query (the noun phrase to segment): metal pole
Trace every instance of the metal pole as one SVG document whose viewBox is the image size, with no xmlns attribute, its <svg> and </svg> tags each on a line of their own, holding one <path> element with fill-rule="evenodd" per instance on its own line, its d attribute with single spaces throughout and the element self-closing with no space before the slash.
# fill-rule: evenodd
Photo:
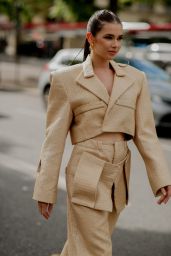
<svg viewBox="0 0 171 256">
<path fill-rule="evenodd" d="M 21 35 L 21 2 L 20 2 L 16 0 L 14 3 L 15 11 L 15 38 L 16 42 L 15 57 L 15 81 L 16 85 L 20 85 L 20 71 L 19 67 L 20 61 L 19 53 L 18 49 L 19 51 L 19 46 Z"/>
<path fill-rule="evenodd" d="M 2 64 L 0 60 L 0 89 L 2 85 L 2 74 L 1 76 L 2 69 L 1 71 Z"/>
</svg>

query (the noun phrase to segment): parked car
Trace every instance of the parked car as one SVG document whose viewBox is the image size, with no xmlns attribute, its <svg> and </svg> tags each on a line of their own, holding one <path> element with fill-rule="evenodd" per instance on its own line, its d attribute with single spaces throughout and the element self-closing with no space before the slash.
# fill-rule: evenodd
<svg viewBox="0 0 171 256">
<path fill-rule="evenodd" d="M 152 104 L 153 111 L 155 120 L 156 126 L 169 127 L 171 127 L 171 76 L 165 71 L 156 65 L 149 61 L 132 57 L 133 58 L 127 58 L 124 56 L 118 55 L 115 59 L 115 61 L 128 64 L 142 71 L 146 74 L 148 81 L 151 96 Z"/>
<path fill-rule="evenodd" d="M 30 41 L 22 41 L 18 46 L 18 47 L 17 51 L 20 56 L 25 56 L 29 57 L 31 56 L 41 58 L 52 58 L 56 52 L 58 48 L 59 49 L 58 45 L 55 44 L 55 42 L 48 40 L 32 40 Z"/>
<path fill-rule="evenodd" d="M 66 66 L 75 64 L 80 63 L 82 62 L 83 58 L 83 50 L 79 48 L 74 48 L 70 49 L 62 49 L 56 53 L 56 54 L 49 62 L 44 65 L 43 70 L 39 79 L 38 86 L 40 90 L 42 96 L 43 102 L 46 108 L 47 103 L 47 100 L 50 87 L 50 72 L 51 72 Z"/>
<path fill-rule="evenodd" d="M 171 67 L 171 43 L 154 43 L 149 45 L 148 45 L 145 50 L 144 54 L 145 58 L 153 62 L 159 66 L 166 70 L 170 67 Z"/>
<path fill-rule="evenodd" d="M 148 25 L 151 27 L 147 28 L 149 27 L 142 29 L 131 29 L 128 31 L 127 32 L 126 37 L 128 45 L 130 45 L 134 47 L 142 48 L 154 43 L 166 43 L 170 44 L 171 42 L 171 32 L 170 34 L 171 28 L 171 24 L 169 24 L 164 26 L 154 25 Z"/>
<path fill-rule="evenodd" d="M 162 69 L 151 62 L 146 60 L 130 57 L 129 58 L 124 55 L 119 54 L 116 58 L 115 56 L 115 61 L 128 64 L 146 73 L 149 85 L 151 96 L 154 115 L 156 126 L 171 127 L 171 78 L 167 72 Z M 49 63 L 45 65 L 44 71 L 40 77 L 39 82 L 39 86 L 45 105 L 47 104 L 47 98 L 50 86 L 49 79 L 49 75 L 51 71 L 59 69 L 65 66 L 82 62 L 83 56 L 83 49 L 64 49 L 59 51 Z"/>
</svg>

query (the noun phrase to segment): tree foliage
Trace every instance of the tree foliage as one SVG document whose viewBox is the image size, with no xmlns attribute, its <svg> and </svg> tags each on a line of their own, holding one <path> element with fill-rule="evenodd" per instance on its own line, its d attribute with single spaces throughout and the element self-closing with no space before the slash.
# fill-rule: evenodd
<svg viewBox="0 0 171 256">
<path fill-rule="evenodd" d="M 29 21 L 31 20 L 33 16 L 39 14 L 47 20 L 48 17 L 58 21 L 64 20 L 65 21 L 83 21 L 87 20 L 94 11 L 99 8 L 95 5 L 95 0 L 37 0 L 0 0 L 0 13 L 3 13 L 9 16 L 10 20 L 16 20 L 16 16 L 19 14 L 22 22 Z M 126 7 L 136 2 L 148 4 L 151 8 L 155 3 L 159 2 L 158 0 L 108 0 L 109 4 L 108 8 L 114 10 Z M 171 7 L 171 0 L 160 0 L 160 2 L 166 5 Z"/>
<path fill-rule="evenodd" d="M 95 10 L 97 10 L 97 7 L 95 7 L 94 2 L 95 1 L 87 0 L 76 0 L 78 1 L 70 0 L 63 0 L 69 7 L 72 13 L 74 13 L 74 17 L 76 21 L 81 20 L 79 21 L 84 21 L 88 19 Z"/>
<path fill-rule="evenodd" d="M 65 20 L 63 21 L 71 21 L 75 20 L 75 17 L 74 12 L 73 12 L 68 4 L 62 0 L 55 0 L 53 6 L 50 8 L 49 17 L 55 20 L 61 21 Z"/>
<path fill-rule="evenodd" d="M 2 14 L 6 14 L 10 19 L 11 20 L 16 20 L 16 16 L 20 14 L 20 18 L 23 22 L 31 20 L 34 15 L 39 14 L 40 14 L 45 17 L 48 17 L 48 10 L 52 5 L 54 1 L 52 0 L 9 0 L 0 0 L 0 13 Z"/>
</svg>

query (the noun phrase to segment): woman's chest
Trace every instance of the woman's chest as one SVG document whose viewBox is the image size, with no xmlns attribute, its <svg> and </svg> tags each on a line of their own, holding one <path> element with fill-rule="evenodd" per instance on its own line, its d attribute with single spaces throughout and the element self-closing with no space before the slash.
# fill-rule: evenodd
<svg viewBox="0 0 171 256">
<path fill-rule="evenodd" d="M 99 72 L 97 71 L 95 75 L 96 78 L 99 83 L 100 88 L 101 87 L 105 87 L 104 88 L 107 92 L 110 97 L 111 95 L 114 84 L 114 73 L 112 71 L 106 72 Z"/>
<path fill-rule="evenodd" d="M 137 100 L 139 92 L 138 88 L 134 85 L 132 84 L 129 89 L 128 89 L 124 91 L 120 94 L 118 94 L 117 90 L 118 89 L 114 87 L 111 96 L 107 95 L 107 93 L 105 94 L 103 90 L 99 88 L 95 91 L 91 91 L 86 88 L 79 85 L 74 87 L 72 91 L 72 95 L 70 95 L 72 109 L 74 113 L 76 115 L 80 113 L 87 112 L 96 112 L 97 110 L 103 112 L 103 115 L 107 110 L 109 107 L 114 110 L 112 112 L 118 115 L 122 114 L 126 115 L 129 113 L 125 110 L 129 110 L 129 112 L 133 113 L 136 108 Z M 104 88 L 104 85 L 99 85 L 99 87 L 103 86 Z M 115 90 L 117 95 L 116 97 L 115 92 Z M 93 88 L 93 83 L 92 86 Z"/>
</svg>

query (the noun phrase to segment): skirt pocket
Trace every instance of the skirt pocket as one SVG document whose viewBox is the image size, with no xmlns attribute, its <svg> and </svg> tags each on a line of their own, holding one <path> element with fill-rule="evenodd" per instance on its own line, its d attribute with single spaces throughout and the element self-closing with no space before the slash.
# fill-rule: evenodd
<svg viewBox="0 0 171 256">
<path fill-rule="evenodd" d="M 123 163 L 118 165 L 113 164 L 105 161 L 88 152 L 83 152 L 78 163 L 75 174 L 73 180 L 72 185 L 71 202 L 77 204 L 89 207 L 98 210 L 102 210 L 112 212 L 113 208 L 113 204 L 112 191 L 113 184 L 117 184 L 119 178 L 122 172 L 123 168 Z"/>
<path fill-rule="evenodd" d="M 87 152 L 83 152 L 79 161 L 77 167 L 73 182 L 72 199 L 70 200 L 74 203 L 93 208 L 95 207 L 95 205 L 97 194 L 97 189 L 101 174 L 102 173 L 105 161 L 98 158 L 91 154 Z"/>
<path fill-rule="evenodd" d="M 112 212 L 114 204 L 118 212 L 124 208 L 128 200 L 128 186 L 130 171 L 130 153 L 128 150 L 128 153 L 124 159 L 120 163 L 116 164 L 111 163 L 101 159 L 98 157 L 88 152 L 82 152 L 78 162 L 75 170 L 74 175 L 68 175 L 69 183 L 69 187 L 71 194 L 71 202 L 80 205 L 92 208 L 98 210 L 102 210 Z M 114 191 L 111 190 L 114 189 Z"/>
</svg>

